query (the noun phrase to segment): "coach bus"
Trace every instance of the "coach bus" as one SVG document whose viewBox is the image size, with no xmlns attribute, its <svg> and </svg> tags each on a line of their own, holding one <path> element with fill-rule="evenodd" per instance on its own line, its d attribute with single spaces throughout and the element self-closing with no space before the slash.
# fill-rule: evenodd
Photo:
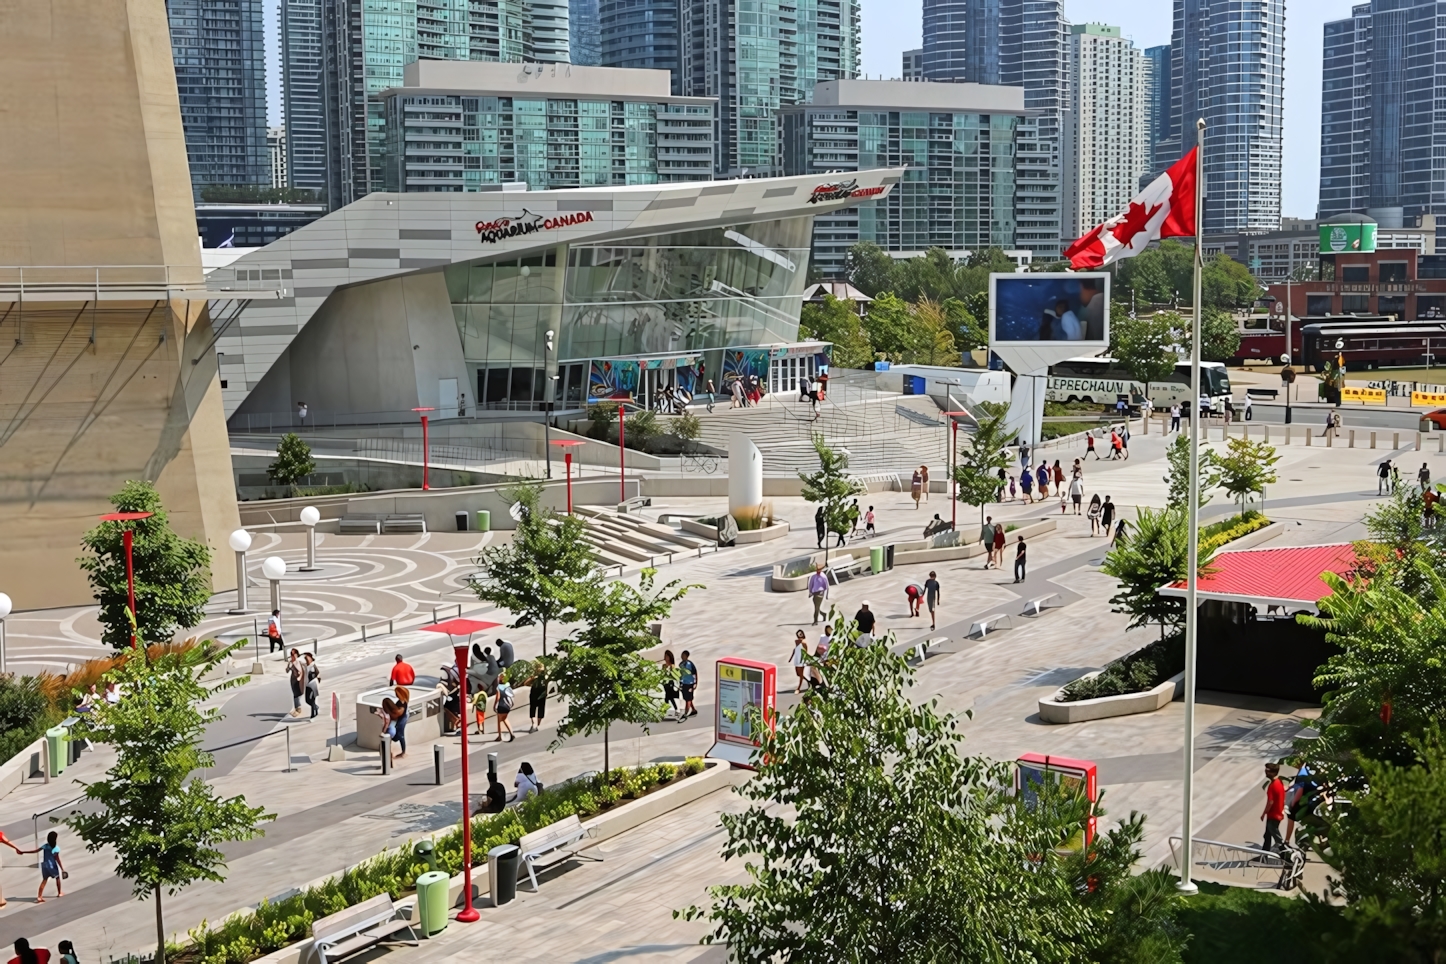
<svg viewBox="0 0 1446 964">
<path fill-rule="evenodd" d="M 1066 360 L 1050 367 L 1046 388 L 1046 401 L 1079 402 L 1113 405 L 1121 395 L 1128 396 L 1132 404 L 1137 404 L 1147 395 L 1156 411 L 1178 404 L 1188 406 L 1191 399 L 1189 362 L 1178 363 L 1173 374 L 1164 380 L 1149 383 L 1147 392 L 1144 384 L 1131 376 L 1119 363 L 1109 357 L 1086 357 Z M 1208 398 L 1213 412 L 1223 412 L 1225 399 L 1232 393 L 1225 364 L 1217 362 L 1201 362 L 1201 394 Z"/>
</svg>

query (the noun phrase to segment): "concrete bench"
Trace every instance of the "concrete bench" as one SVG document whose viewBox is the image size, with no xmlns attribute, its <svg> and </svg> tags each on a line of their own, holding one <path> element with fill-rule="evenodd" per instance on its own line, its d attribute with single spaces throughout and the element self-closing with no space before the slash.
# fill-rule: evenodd
<svg viewBox="0 0 1446 964">
<path fill-rule="evenodd" d="M 982 638 L 992 631 L 1012 628 L 1012 621 L 1010 615 L 1003 613 L 997 613 L 984 617 L 978 621 L 971 624 L 968 636 L 972 638 Z"/>
<path fill-rule="evenodd" d="M 315 921 L 312 926 L 314 949 L 320 964 L 327 964 L 380 943 L 393 941 L 393 935 L 405 930 L 411 935 L 411 945 L 418 945 L 417 937 L 408 920 L 397 918 L 397 909 L 389 894 L 384 893 L 354 906 Z"/>
<path fill-rule="evenodd" d="M 526 866 L 535 893 L 539 890 L 535 870 L 539 867 L 544 869 L 578 855 L 575 844 L 588 836 L 588 831 L 582 826 L 579 817 L 575 814 L 524 836 L 519 840 L 521 858 Z"/>
<path fill-rule="evenodd" d="M 1059 593 L 1051 593 L 1044 596 L 1029 600 L 1026 604 L 1023 615 L 1039 616 L 1044 608 L 1056 608 L 1063 604 Z"/>
<path fill-rule="evenodd" d="M 376 516 L 352 516 L 342 516 L 339 522 L 339 534 L 379 534 L 381 530 L 381 522 Z"/>
<path fill-rule="evenodd" d="M 949 637 L 934 637 L 910 644 L 903 644 L 894 651 L 909 663 L 913 665 L 919 665 L 926 661 L 930 650 L 935 647 L 949 642 Z"/>
<path fill-rule="evenodd" d="M 645 497 L 640 496 L 630 498 L 617 504 L 616 511 L 621 514 L 625 514 L 631 512 L 635 512 L 645 507 L 651 506 L 652 501 L 650 497 Z"/>
<path fill-rule="evenodd" d="M 423 533 L 427 531 L 424 515 L 419 514 L 395 514 L 387 515 L 382 522 L 382 532 L 414 532 Z"/>
</svg>

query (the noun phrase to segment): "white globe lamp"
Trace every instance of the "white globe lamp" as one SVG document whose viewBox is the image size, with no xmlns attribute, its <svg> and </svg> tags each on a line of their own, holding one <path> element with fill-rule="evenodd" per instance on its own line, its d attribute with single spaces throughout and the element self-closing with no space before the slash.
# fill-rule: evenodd
<svg viewBox="0 0 1446 964">
<path fill-rule="evenodd" d="M 229 535 L 228 544 L 235 554 L 237 591 L 236 606 L 230 613 L 241 614 L 248 612 L 246 553 L 253 541 L 252 535 L 246 529 L 237 529 Z"/>
<path fill-rule="evenodd" d="M 316 570 L 316 533 L 315 528 L 321 517 L 319 510 L 311 505 L 302 509 L 299 516 L 300 520 L 307 528 L 307 561 L 300 571 L 305 572 L 311 572 Z"/>
</svg>

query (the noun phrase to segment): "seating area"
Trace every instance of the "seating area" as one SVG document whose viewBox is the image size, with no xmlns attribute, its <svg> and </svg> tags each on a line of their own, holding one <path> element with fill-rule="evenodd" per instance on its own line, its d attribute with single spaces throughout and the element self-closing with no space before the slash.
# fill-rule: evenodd
<svg viewBox="0 0 1446 964">
<path fill-rule="evenodd" d="M 415 946 L 418 940 L 410 922 L 397 916 L 397 908 L 389 894 L 384 893 L 339 912 L 317 920 L 312 924 L 313 946 L 319 964 L 328 964 L 381 943 L 394 941 L 394 936 L 405 930 L 410 936 L 410 943 Z"/>
<path fill-rule="evenodd" d="M 594 556 L 602 566 L 615 566 L 625 569 L 639 568 L 671 562 L 674 555 L 685 554 L 695 556 L 701 552 L 716 551 L 716 545 L 708 539 L 648 520 L 636 514 L 624 514 L 597 507 L 576 506 L 574 511 L 588 520 L 589 524 L 585 539 L 592 548 Z"/>
<path fill-rule="evenodd" d="M 339 521 L 339 533 L 343 535 L 354 534 L 379 534 L 381 530 L 381 520 L 373 515 L 345 515 Z"/>
<path fill-rule="evenodd" d="M 573 815 L 526 835 L 518 841 L 522 860 L 526 866 L 534 892 L 540 890 L 535 871 L 550 867 L 577 856 L 577 843 L 587 837 L 588 832 L 582 825 L 577 815 Z M 602 858 L 590 858 L 598 861 Z"/>
<path fill-rule="evenodd" d="M 385 516 L 382 521 L 381 529 L 382 533 L 425 533 L 427 529 L 424 516 L 419 513 L 414 514 L 393 514 Z"/>
</svg>

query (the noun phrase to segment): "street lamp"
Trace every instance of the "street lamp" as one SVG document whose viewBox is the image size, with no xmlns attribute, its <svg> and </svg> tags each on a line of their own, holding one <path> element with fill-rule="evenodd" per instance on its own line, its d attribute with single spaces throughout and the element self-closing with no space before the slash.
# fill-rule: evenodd
<svg viewBox="0 0 1446 964">
<path fill-rule="evenodd" d="M 583 444 L 582 440 L 570 439 L 550 441 L 550 445 L 564 448 L 564 454 L 566 474 L 567 504 L 567 514 L 571 516 L 572 510 L 571 466 L 573 457 L 570 448 Z"/>
<path fill-rule="evenodd" d="M 972 413 L 962 409 L 955 411 L 946 411 L 946 415 L 950 420 L 953 435 L 950 453 L 957 464 L 957 433 L 959 425 L 958 417 L 967 417 L 973 419 Z M 951 527 L 957 531 L 957 478 L 952 470 L 950 473 L 952 498 L 951 519 Z"/>
<path fill-rule="evenodd" d="M 627 501 L 625 482 L 625 400 L 619 400 L 618 405 L 619 429 L 620 475 L 620 505 Z"/>
<path fill-rule="evenodd" d="M 237 582 L 237 597 L 236 608 L 230 611 L 231 614 L 243 614 L 248 612 L 246 554 L 252 543 L 253 539 L 252 535 L 245 529 L 237 529 L 230 534 L 228 544 L 235 554 Z"/>
<path fill-rule="evenodd" d="M 0 592 L 0 676 L 4 676 L 6 672 L 6 658 L 5 654 L 6 640 L 6 619 L 12 610 L 12 599 L 6 594 Z"/>
<path fill-rule="evenodd" d="M 300 511 L 300 521 L 308 528 L 307 557 L 306 564 L 299 570 L 303 572 L 311 572 L 317 569 L 315 558 L 316 544 L 316 535 L 315 526 L 320 522 L 320 513 L 318 509 L 309 505 Z"/>
<path fill-rule="evenodd" d="M 277 556 L 271 556 L 264 560 L 262 568 L 265 576 L 270 582 L 271 609 L 274 613 L 280 609 L 280 580 L 286 573 L 287 568 L 284 560 Z"/>
<path fill-rule="evenodd" d="M 552 466 L 550 446 L 550 431 L 549 416 L 552 406 L 552 400 L 555 388 L 549 375 L 548 361 L 549 355 L 554 349 L 554 331 L 550 329 L 545 332 L 543 359 L 544 363 L 544 382 L 545 392 L 543 401 L 546 466 L 546 475 L 547 479 L 552 479 Z"/>
<path fill-rule="evenodd" d="M 129 610 L 134 627 L 136 619 L 136 609 L 133 562 L 133 527 L 128 525 L 123 530 L 123 543 L 126 560 L 126 568 Z M 100 516 L 101 521 L 133 522 L 152 517 L 152 512 L 114 512 Z M 136 649 L 137 641 L 134 628 L 131 634 L 131 647 Z"/>
<path fill-rule="evenodd" d="M 432 407 L 418 407 L 411 410 L 420 414 L 423 446 L 423 482 L 422 487 L 423 491 L 429 491 L 429 456 L 428 413 L 436 410 Z"/>
</svg>

